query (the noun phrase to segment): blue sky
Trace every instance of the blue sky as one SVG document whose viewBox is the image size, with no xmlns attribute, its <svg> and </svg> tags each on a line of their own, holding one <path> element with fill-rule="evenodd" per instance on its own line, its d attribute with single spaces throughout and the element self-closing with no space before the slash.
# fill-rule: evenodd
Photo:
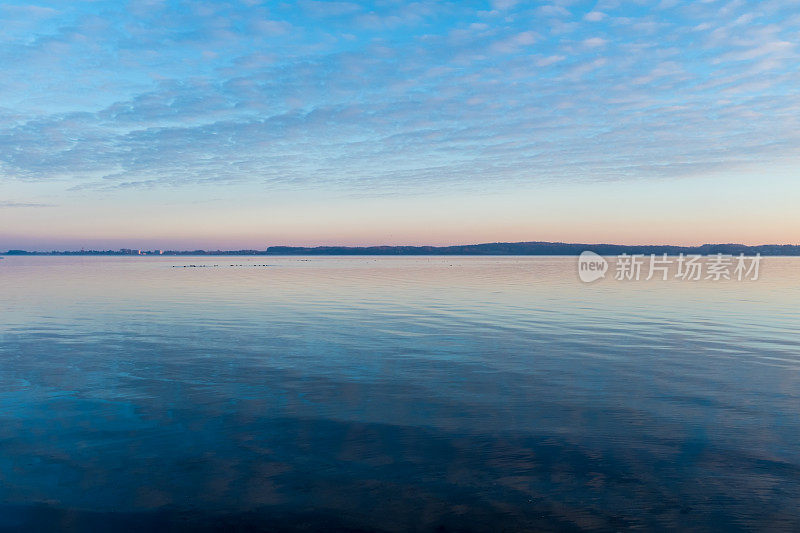
<svg viewBox="0 0 800 533">
<path fill-rule="evenodd" d="M 4 3 L 0 16 L 0 247 L 245 246 L 327 243 L 440 243 L 492 240 L 549 240 L 688 243 L 716 241 L 800 242 L 798 155 L 800 151 L 800 7 L 796 1 L 656 1 L 330 2 L 177 2 L 175 1 Z"/>
</svg>

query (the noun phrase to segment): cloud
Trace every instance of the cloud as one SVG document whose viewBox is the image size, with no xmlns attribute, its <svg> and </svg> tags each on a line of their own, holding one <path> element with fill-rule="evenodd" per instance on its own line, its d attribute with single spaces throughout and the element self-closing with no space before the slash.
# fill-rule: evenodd
<svg viewBox="0 0 800 533">
<path fill-rule="evenodd" d="M 519 0 L 492 0 L 491 2 L 492 8 L 496 10 L 503 11 L 511 9 L 515 7 L 519 2 Z"/>
<path fill-rule="evenodd" d="M 0 201 L 0 208 L 35 208 L 56 207 L 52 204 L 25 202 Z"/>
<path fill-rule="evenodd" d="M 349 15 L 362 11 L 362 7 L 358 4 L 353 2 L 321 1 L 322 0 L 302 0 L 298 3 L 308 14 L 314 17 L 337 17 Z"/>
<path fill-rule="evenodd" d="M 597 37 L 592 37 L 583 40 L 582 43 L 584 46 L 592 48 L 603 47 L 608 43 L 608 40 L 603 38 Z"/>
<path fill-rule="evenodd" d="M 292 24 L 288 22 L 264 19 L 257 19 L 252 22 L 252 27 L 256 32 L 271 35 L 282 35 L 288 33 L 292 28 Z"/>
<path fill-rule="evenodd" d="M 571 15 L 571 12 L 564 7 L 559 5 L 544 5 L 537 9 L 538 13 L 545 16 L 554 16 L 567 17 Z"/>
<path fill-rule="evenodd" d="M 742 61 L 748 61 L 759 58 L 763 56 L 782 57 L 789 58 L 796 57 L 795 50 L 796 46 L 795 43 L 784 41 L 772 41 L 723 54 L 714 61 L 717 63 L 731 61 L 741 62 Z"/>
<path fill-rule="evenodd" d="M 491 47 L 492 52 L 507 54 L 516 52 L 520 50 L 520 48 L 534 44 L 539 37 L 537 33 L 532 31 L 526 31 L 508 37 L 494 43 Z"/>
<path fill-rule="evenodd" d="M 0 11 L 4 12 L 7 15 L 13 16 L 21 18 L 36 19 L 50 18 L 59 14 L 59 11 L 53 8 L 43 6 L 29 5 L 0 5 Z"/>
<path fill-rule="evenodd" d="M 214 2 L 182 10 L 168 3 L 136 4 L 124 9 L 112 1 L 53 15 L 58 25 L 20 14 L 37 32 L 0 36 L 0 94 L 7 107 L 0 110 L 0 179 L 31 181 L 83 192 L 250 184 L 265 190 L 317 190 L 375 194 L 489 187 L 541 180 L 566 181 L 659 178 L 707 168 L 790 157 L 800 149 L 795 86 L 800 86 L 791 6 L 763 5 L 756 11 L 745 4 L 728 4 L 722 12 L 712 4 L 661 4 L 668 14 L 635 9 L 619 3 L 601 2 L 583 18 L 565 2 L 548 3 L 552 17 L 543 25 L 539 9 L 517 2 L 494 2 L 495 15 L 483 17 L 466 5 L 424 1 L 373 4 L 316 2 L 274 4 L 268 8 Z M 3 207 L 34 205 L 7 201 Z"/>
<path fill-rule="evenodd" d="M 584 16 L 584 20 L 592 22 L 597 22 L 601 21 L 607 17 L 603 12 L 597 11 L 591 11 Z"/>
<path fill-rule="evenodd" d="M 567 56 L 559 55 L 553 55 L 549 56 L 540 58 L 535 61 L 536 66 L 542 67 L 546 67 L 565 60 Z"/>
</svg>

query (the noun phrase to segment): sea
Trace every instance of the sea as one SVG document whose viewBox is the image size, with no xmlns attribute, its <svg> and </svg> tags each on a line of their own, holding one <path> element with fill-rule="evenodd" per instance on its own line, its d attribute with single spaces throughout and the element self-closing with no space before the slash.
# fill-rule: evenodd
<svg viewBox="0 0 800 533">
<path fill-rule="evenodd" d="M 800 258 L 764 257 L 758 280 L 614 280 L 612 274 L 588 284 L 579 279 L 576 257 L 147 256 L 8 256 L 0 261 L 0 531 L 563 531 L 680 530 L 703 531 L 800 531 Z"/>
</svg>

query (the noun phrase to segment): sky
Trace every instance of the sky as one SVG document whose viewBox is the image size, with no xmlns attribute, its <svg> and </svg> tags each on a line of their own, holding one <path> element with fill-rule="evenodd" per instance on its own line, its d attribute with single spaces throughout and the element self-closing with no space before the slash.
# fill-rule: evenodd
<svg viewBox="0 0 800 533">
<path fill-rule="evenodd" d="M 800 5 L 794 0 L 654 0 L 438 2 L 390 0 L 367 2 L 302 0 L 295 2 L 76 1 L 23 3 L 0 3 L 0 249 L 263 248 L 270 245 L 458 244 L 501 241 L 542 241 L 690 244 L 714 242 L 800 243 Z"/>
</svg>

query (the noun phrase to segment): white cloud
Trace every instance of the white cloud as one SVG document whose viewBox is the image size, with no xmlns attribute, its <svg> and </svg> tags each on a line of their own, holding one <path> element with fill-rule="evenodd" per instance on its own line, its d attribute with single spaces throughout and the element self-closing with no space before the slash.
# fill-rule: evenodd
<svg viewBox="0 0 800 533">
<path fill-rule="evenodd" d="M 0 201 L 0 209 L 7 208 L 33 208 L 52 207 L 56 206 L 53 204 L 49 204 L 30 202 Z"/>
<path fill-rule="evenodd" d="M 729 5 L 726 17 L 713 5 L 675 6 L 666 14 L 620 17 L 613 2 L 603 1 L 581 20 L 571 3 L 551 3 L 552 13 L 576 12 L 568 23 L 552 17 L 539 34 L 521 13 L 510 16 L 508 9 L 524 7 L 514 2 L 497 2 L 492 6 L 503 14 L 477 22 L 479 14 L 462 5 L 423 1 L 414 3 L 386 2 L 370 14 L 354 3 L 305 2 L 298 11 L 292 3 L 257 12 L 217 2 L 187 13 L 182 27 L 158 12 L 144 10 L 123 24 L 109 26 L 110 18 L 78 20 L 53 32 L 38 31 L 24 38 L 0 36 L 0 67 L 4 72 L 0 93 L 7 109 L 0 109 L 0 166 L 3 178 L 34 181 L 63 180 L 78 188 L 135 188 L 243 182 L 275 187 L 337 187 L 350 190 L 424 190 L 456 183 L 463 187 L 549 175 L 563 180 L 614 179 L 678 174 L 688 168 L 728 164 L 731 153 L 755 159 L 800 152 L 794 87 L 798 86 L 795 19 L 790 18 L 791 6 L 764 5 L 760 17 L 746 17 L 748 5 Z"/>
<path fill-rule="evenodd" d="M 519 3 L 519 0 L 492 0 L 491 3 L 493 9 L 501 11 L 512 9 L 514 7 Z"/>
<path fill-rule="evenodd" d="M 598 11 L 591 11 L 584 16 L 584 20 L 592 22 L 597 22 L 601 21 L 607 17 L 605 13 Z"/>
<path fill-rule="evenodd" d="M 567 17 L 571 15 L 571 12 L 564 7 L 559 5 L 542 5 L 537 10 L 539 14 L 547 16 L 554 16 Z"/>
<path fill-rule="evenodd" d="M 528 46 L 533 44 L 537 41 L 539 37 L 537 33 L 532 31 L 526 31 L 511 36 L 494 43 L 491 48 L 493 52 L 502 53 L 512 53 L 517 51 L 522 47 Z"/>
<path fill-rule="evenodd" d="M 565 60 L 567 56 L 559 55 L 553 55 L 549 56 L 540 58 L 535 61 L 536 66 L 541 67 L 546 67 Z"/>
<path fill-rule="evenodd" d="M 608 40 L 603 38 L 597 37 L 591 37 L 593 38 L 588 38 L 582 41 L 582 45 L 593 48 L 601 47 L 605 46 L 608 42 Z"/>
</svg>

